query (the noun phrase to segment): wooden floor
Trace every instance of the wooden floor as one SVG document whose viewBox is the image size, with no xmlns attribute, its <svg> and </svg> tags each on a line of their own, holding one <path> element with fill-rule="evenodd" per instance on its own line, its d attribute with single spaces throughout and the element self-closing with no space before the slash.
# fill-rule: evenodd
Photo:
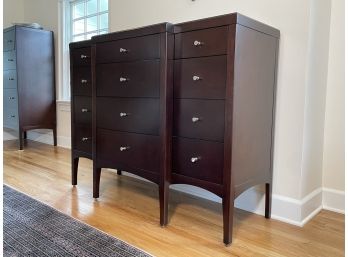
<svg viewBox="0 0 348 257">
<path fill-rule="evenodd" d="M 63 212 L 144 250 L 156 256 L 266 256 L 326 256 L 331 257 L 344 256 L 344 215 L 323 211 L 302 228 L 273 220 L 268 220 L 260 216 L 239 210 L 235 211 L 233 242 L 232 246 L 226 248 L 222 242 L 222 213 L 220 204 L 192 197 L 175 191 L 171 191 L 170 208 L 170 224 L 165 228 L 160 228 L 159 223 L 158 189 L 156 185 L 125 176 L 119 176 L 111 171 L 103 170 L 101 181 L 101 197 L 97 200 L 92 199 L 92 181 L 91 160 L 81 160 L 77 187 L 72 187 L 70 183 L 70 150 L 29 141 L 24 151 L 18 151 L 16 141 L 5 141 L 4 146 L 4 183 L 17 189 Z"/>
</svg>

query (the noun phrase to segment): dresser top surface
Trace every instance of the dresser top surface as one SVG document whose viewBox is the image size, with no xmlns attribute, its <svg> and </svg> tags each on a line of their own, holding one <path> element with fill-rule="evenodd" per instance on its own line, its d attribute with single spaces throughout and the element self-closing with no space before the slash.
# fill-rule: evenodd
<svg viewBox="0 0 348 257">
<path fill-rule="evenodd" d="M 221 26 L 225 26 L 233 24 L 239 24 L 272 36 L 279 38 L 280 34 L 279 30 L 270 26 L 255 20 L 247 17 L 241 14 L 236 12 L 237 13 L 232 13 L 213 17 L 200 19 L 181 23 L 175 25 L 174 29 L 174 33 L 179 33 L 191 31 L 196 30 L 209 28 Z"/>
<path fill-rule="evenodd" d="M 133 29 L 114 32 L 106 34 L 96 36 L 92 37 L 92 42 L 97 43 L 101 42 L 117 40 L 135 37 L 148 35 L 162 33 L 166 32 L 173 33 L 174 31 L 174 25 L 170 23 L 166 22 L 162 23 L 141 27 Z"/>
</svg>

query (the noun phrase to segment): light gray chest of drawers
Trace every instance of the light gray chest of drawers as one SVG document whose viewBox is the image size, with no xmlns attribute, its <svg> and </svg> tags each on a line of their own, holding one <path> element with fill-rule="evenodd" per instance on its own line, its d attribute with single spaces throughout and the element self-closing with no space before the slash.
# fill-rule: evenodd
<svg viewBox="0 0 348 257">
<path fill-rule="evenodd" d="M 55 92 L 54 50 L 53 32 L 25 27 L 19 26 L 13 26 L 3 30 L 3 124 L 4 128 L 11 129 L 18 133 L 19 143 L 19 149 L 22 150 L 24 145 L 24 139 L 28 130 L 45 128 L 46 129 L 53 129 L 54 145 L 57 145 L 56 134 L 56 115 Z"/>
</svg>

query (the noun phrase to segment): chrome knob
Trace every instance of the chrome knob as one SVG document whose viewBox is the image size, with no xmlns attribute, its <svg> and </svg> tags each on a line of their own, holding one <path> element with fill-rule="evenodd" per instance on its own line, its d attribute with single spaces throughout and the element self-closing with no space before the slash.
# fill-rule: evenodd
<svg viewBox="0 0 348 257">
<path fill-rule="evenodd" d="M 81 83 L 83 84 L 85 84 L 89 81 L 85 79 L 81 79 Z"/>
<path fill-rule="evenodd" d="M 128 79 L 124 77 L 120 77 L 120 80 L 119 78 L 120 82 L 125 82 L 129 80 L 130 79 Z"/>
<path fill-rule="evenodd" d="M 13 62 L 15 60 L 13 59 L 8 59 L 9 62 Z"/>
<path fill-rule="evenodd" d="M 192 122 L 195 123 L 201 120 L 199 119 L 201 118 L 196 117 L 192 117 Z"/>
<path fill-rule="evenodd" d="M 7 40 L 8 43 L 12 43 L 14 41 L 12 40 Z"/>
<path fill-rule="evenodd" d="M 121 112 L 120 115 L 120 117 L 125 117 L 129 115 L 128 113 Z"/>
<path fill-rule="evenodd" d="M 197 47 L 197 46 L 201 46 L 205 44 L 204 43 L 200 41 L 196 40 L 195 40 L 193 44 L 193 45 Z"/>
<path fill-rule="evenodd" d="M 86 113 L 90 111 L 86 108 L 82 108 L 81 111 L 82 113 Z"/>
<path fill-rule="evenodd" d="M 129 149 L 131 148 L 128 146 L 121 146 L 120 149 L 121 153 L 123 151 L 125 151 Z"/>
<path fill-rule="evenodd" d="M 15 79 L 13 78 L 8 78 L 8 80 L 13 81 Z"/>
<path fill-rule="evenodd" d="M 87 137 L 82 137 L 81 141 L 84 142 L 89 140 L 89 138 Z"/>
<path fill-rule="evenodd" d="M 9 97 L 9 100 L 14 100 L 16 98 L 14 97 Z"/>
<path fill-rule="evenodd" d="M 124 48 L 121 47 L 119 50 L 120 53 L 124 53 L 128 52 L 128 50 Z"/>
<path fill-rule="evenodd" d="M 16 115 L 11 115 L 11 118 L 14 118 L 15 116 Z"/>
<path fill-rule="evenodd" d="M 197 81 L 202 79 L 198 76 L 195 75 L 192 77 L 193 81 Z"/>
<path fill-rule="evenodd" d="M 90 57 L 89 56 L 81 54 L 80 58 L 82 59 L 86 59 Z"/>
<path fill-rule="evenodd" d="M 191 159 L 191 162 L 194 163 L 198 162 L 201 158 L 200 156 L 196 157 L 192 157 Z"/>
</svg>

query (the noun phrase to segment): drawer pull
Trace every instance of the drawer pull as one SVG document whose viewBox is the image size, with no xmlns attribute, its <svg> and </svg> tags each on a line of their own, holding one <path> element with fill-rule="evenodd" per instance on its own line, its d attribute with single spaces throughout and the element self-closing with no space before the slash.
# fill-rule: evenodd
<svg viewBox="0 0 348 257">
<path fill-rule="evenodd" d="M 81 111 L 82 113 L 86 113 L 90 111 L 86 108 L 82 108 Z"/>
<path fill-rule="evenodd" d="M 197 81 L 202 80 L 202 78 L 198 76 L 195 75 L 192 77 L 193 81 Z"/>
<path fill-rule="evenodd" d="M 16 98 L 14 97 L 9 97 L 9 100 L 14 100 Z"/>
<path fill-rule="evenodd" d="M 191 159 L 191 162 L 194 163 L 198 162 L 201 158 L 200 156 L 196 157 L 192 157 Z"/>
<path fill-rule="evenodd" d="M 13 118 L 17 117 L 14 115 L 9 116 L 12 118 Z"/>
<path fill-rule="evenodd" d="M 128 113 L 121 112 L 120 115 L 120 117 L 125 117 L 131 115 Z"/>
<path fill-rule="evenodd" d="M 203 46 L 204 44 L 205 43 L 197 40 L 196 39 L 193 43 L 194 46 L 198 47 L 199 46 Z"/>
<path fill-rule="evenodd" d="M 201 120 L 199 117 L 192 117 L 192 122 L 195 123 Z"/>
<path fill-rule="evenodd" d="M 12 43 L 14 41 L 12 40 L 7 40 L 7 43 Z"/>
<path fill-rule="evenodd" d="M 11 77 L 7 79 L 10 81 L 14 81 L 15 79 Z"/>
<path fill-rule="evenodd" d="M 91 138 L 87 137 L 82 137 L 81 141 L 84 142 L 89 140 Z"/>
<path fill-rule="evenodd" d="M 81 84 L 87 84 L 88 80 L 84 79 L 81 79 Z"/>
<path fill-rule="evenodd" d="M 81 54 L 80 57 L 81 59 L 85 59 L 89 58 L 89 56 Z"/>
<path fill-rule="evenodd" d="M 8 59 L 9 62 L 13 62 L 15 60 L 13 59 Z"/>
<path fill-rule="evenodd" d="M 125 151 L 130 149 L 130 147 L 128 146 L 121 146 L 120 149 L 121 152 Z"/>
<path fill-rule="evenodd" d="M 119 81 L 120 79 L 120 82 L 126 82 L 130 79 L 124 77 L 120 77 Z"/>
<path fill-rule="evenodd" d="M 120 53 L 126 53 L 129 51 L 126 49 L 121 47 L 119 50 Z"/>
</svg>

